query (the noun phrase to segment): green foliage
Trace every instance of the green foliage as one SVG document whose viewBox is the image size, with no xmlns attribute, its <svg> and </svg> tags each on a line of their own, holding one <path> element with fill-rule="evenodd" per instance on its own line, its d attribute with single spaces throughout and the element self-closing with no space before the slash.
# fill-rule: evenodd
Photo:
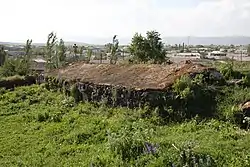
<svg viewBox="0 0 250 167">
<path fill-rule="evenodd" d="M 59 67 L 63 66 L 66 60 L 66 51 L 67 49 L 65 45 L 63 40 L 61 38 L 60 41 L 58 45 L 58 67 Z"/>
<path fill-rule="evenodd" d="M 90 62 L 93 52 L 91 48 L 88 48 L 87 51 L 87 62 Z"/>
<path fill-rule="evenodd" d="M 75 43 L 73 46 L 74 57 L 75 61 L 77 59 L 78 47 Z"/>
<path fill-rule="evenodd" d="M 8 81 L 19 80 L 23 80 L 26 78 L 24 76 L 16 75 L 12 75 L 14 76 L 6 77 L 2 77 L 0 80 L 1 81 L 5 80 Z"/>
<path fill-rule="evenodd" d="M 85 48 L 85 46 L 80 46 L 79 50 L 80 56 L 81 60 L 83 56 L 83 52 Z"/>
<path fill-rule="evenodd" d="M 25 49 L 25 55 L 29 61 L 29 59 L 32 53 L 32 39 L 30 40 L 29 38 L 26 42 Z"/>
<path fill-rule="evenodd" d="M 2 66 L 5 62 L 7 54 L 4 50 L 4 47 L 2 46 L 0 46 L 0 66 Z"/>
<path fill-rule="evenodd" d="M 166 125 L 160 125 L 155 122 L 155 118 L 149 116 L 145 117 L 150 110 L 138 109 L 131 110 L 124 108 L 113 108 L 85 103 L 75 103 L 73 98 L 69 98 L 58 92 L 53 92 L 49 91 L 43 86 L 36 85 L 27 87 L 19 87 L 12 91 L 3 91 L 0 95 L 0 103 L 1 107 L 0 114 L 0 146 L 0 166 L 108 166 L 144 166 L 157 167 L 174 165 L 180 167 L 185 166 L 216 166 L 241 167 L 250 166 L 250 144 L 250 137 L 249 133 L 239 128 L 231 122 L 215 120 L 204 120 L 202 121 L 198 118 L 180 123 L 173 123 Z M 224 94 L 218 102 L 222 108 L 218 108 L 218 113 L 223 111 L 228 112 L 226 108 L 236 105 L 249 97 L 249 89 L 238 87 L 234 89 L 224 87 Z M 199 85 L 200 79 L 192 82 L 187 79 L 187 85 Z M 185 86 L 180 86 L 180 90 L 185 90 Z"/>
<path fill-rule="evenodd" d="M 4 77 L 6 77 L 16 75 L 25 75 L 23 76 L 30 75 L 31 73 L 30 67 L 31 63 L 32 45 L 32 40 L 27 40 L 25 48 L 25 56 L 20 57 L 13 59 L 15 58 L 11 58 L 7 59 L 4 57 L 4 64 L 2 64 L 2 66 L 0 70 L 0 75 Z M 1 57 L 1 52 L 0 55 Z"/>
<path fill-rule="evenodd" d="M 47 62 L 46 64 L 46 68 L 51 69 L 58 68 L 64 66 L 66 63 L 66 54 L 67 48 L 64 43 L 63 39 L 60 39 L 58 42 L 56 34 L 53 32 L 51 32 L 48 36 L 48 37 L 45 49 L 45 57 Z"/>
<path fill-rule="evenodd" d="M 227 79 L 229 79 L 233 77 L 234 70 L 233 69 L 233 63 L 224 63 L 226 64 L 221 64 L 220 71 L 221 74 Z"/>
<path fill-rule="evenodd" d="M 110 50 L 111 51 L 110 64 L 116 64 L 118 58 L 117 57 L 117 53 L 119 45 L 119 39 L 118 41 L 117 36 L 116 34 L 113 38 L 113 39 L 112 43 L 110 47 L 111 47 Z"/>
<path fill-rule="evenodd" d="M 4 64 L 1 68 L 0 71 L 0 75 L 4 76 L 2 77 L 7 77 L 15 75 L 28 75 L 30 74 L 30 70 L 28 65 L 27 67 L 27 62 L 22 58 L 18 58 L 16 59 L 7 59 Z"/>
<path fill-rule="evenodd" d="M 250 74 L 248 74 L 244 76 L 243 79 L 243 85 L 248 86 L 250 86 Z"/>
<path fill-rule="evenodd" d="M 247 50 L 248 55 L 250 55 L 250 45 L 248 45 Z"/>
<path fill-rule="evenodd" d="M 185 99 L 189 99 L 187 98 L 193 97 L 193 92 L 192 88 L 194 87 L 194 84 L 192 80 L 189 76 L 182 76 L 181 78 L 176 80 L 176 81 L 172 87 L 174 92 L 178 94 L 176 95 L 181 97 L 179 98 Z"/>
<path fill-rule="evenodd" d="M 180 162 L 179 166 L 192 167 L 200 166 L 205 167 L 211 167 L 216 166 L 216 164 L 211 156 L 205 154 L 201 154 L 197 153 L 192 149 L 194 149 L 194 145 L 193 147 L 192 143 L 185 143 L 183 147 L 184 148 L 179 149 L 180 153 Z"/>
<path fill-rule="evenodd" d="M 158 32 L 154 31 L 148 31 L 146 37 L 144 37 L 140 34 L 136 33 L 132 39 L 130 47 L 130 51 L 136 61 L 141 62 L 146 62 L 151 61 L 154 63 L 161 63 L 166 61 L 166 54 L 164 48 L 164 46 L 161 40 L 160 35 Z"/>
<path fill-rule="evenodd" d="M 57 43 L 57 37 L 55 33 L 53 32 L 51 32 L 48 36 L 47 42 L 46 45 L 46 57 L 45 55 L 47 63 L 46 65 L 48 69 L 52 69 L 53 68 L 57 65 L 57 61 L 58 61 L 57 57 L 55 53 L 55 47 Z"/>
<path fill-rule="evenodd" d="M 175 112 L 171 114 L 172 119 L 177 120 L 185 119 L 187 118 L 191 118 L 197 115 L 201 117 L 212 117 L 215 115 L 216 107 L 216 98 L 219 91 L 212 86 L 209 86 L 206 82 L 203 74 L 199 74 L 192 78 L 189 76 L 182 76 L 179 80 L 178 78 L 172 87 L 172 90 L 175 96 L 173 103 L 174 108 Z"/>
<path fill-rule="evenodd" d="M 121 156 L 122 160 L 125 161 L 129 162 L 130 160 L 135 159 L 142 155 L 145 151 L 146 145 L 145 147 L 145 143 L 149 141 L 153 134 L 154 130 L 155 129 L 151 129 L 148 127 L 143 127 L 143 125 L 142 120 L 138 120 L 137 122 L 133 122 L 132 124 L 128 124 L 128 126 L 123 127 L 116 133 L 109 133 L 108 136 L 108 140 L 110 149 L 116 154 Z"/>
<path fill-rule="evenodd" d="M 73 84 L 71 87 L 71 88 L 70 92 L 72 97 L 74 97 L 75 101 L 75 102 L 79 102 L 81 100 L 80 96 L 81 98 L 81 94 L 79 90 L 78 89 L 77 84 Z"/>
<path fill-rule="evenodd" d="M 21 64 L 20 71 L 23 71 L 24 74 L 22 75 L 27 75 L 31 73 L 30 66 L 31 68 L 31 63 L 32 47 L 32 39 L 30 40 L 29 38 L 26 42 L 25 51 L 25 55 L 20 61 Z"/>
<path fill-rule="evenodd" d="M 224 79 L 241 79 L 243 75 L 239 70 L 234 67 L 235 66 L 233 61 L 224 63 L 221 64 L 219 69 L 221 74 L 226 78 Z"/>
<path fill-rule="evenodd" d="M 226 86 L 221 88 L 221 92 L 219 96 L 217 98 L 217 104 L 218 116 L 220 119 L 227 120 L 240 124 L 242 123 L 242 119 L 244 118 L 243 114 L 239 106 L 243 103 L 249 100 L 250 98 L 250 92 L 249 94 L 250 89 L 246 87 L 244 88 L 245 87 L 235 86 L 237 87 L 229 86 L 231 87 Z M 237 113 L 241 113 L 242 117 L 238 121 L 235 117 Z"/>
</svg>

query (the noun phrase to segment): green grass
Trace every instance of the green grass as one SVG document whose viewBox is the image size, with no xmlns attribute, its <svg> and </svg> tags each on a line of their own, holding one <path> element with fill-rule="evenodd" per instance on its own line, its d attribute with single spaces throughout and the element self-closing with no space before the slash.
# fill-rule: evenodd
<svg viewBox="0 0 250 167">
<path fill-rule="evenodd" d="M 4 81 L 4 80 L 8 81 L 15 80 L 23 80 L 26 78 L 24 76 L 16 75 L 8 77 L 2 77 L 1 76 L 0 81 Z"/>
<path fill-rule="evenodd" d="M 160 119 L 154 112 L 145 118 L 146 109 L 134 110 L 119 108 L 112 109 L 101 105 L 87 104 L 81 103 L 75 104 L 74 99 L 67 97 L 60 93 L 47 91 L 43 86 L 30 86 L 28 87 L 21 87 L 12 92 L 6 91 L 1 92 L 0 99 L 0 165 L 1 167 L 18 166 L 32 166 L 36 167 L 43 166 L 126 166 L 150 166 L 155 167 L 170 166 L 171 162 L 178 166 L 183 166 L 184 159 L 179 155 L 184 151 L 198 157 L 211 157 L 211 166 L 242 167 L 250 166 L 250 133 L 240 129 L 235 125 L 229 122 L 214 119 L 208 120 L 200 120 L 197 118 L 180 123 L 172 123 L 164 126 L 159 124 Z M 246 98 L 250 97 L 248 90 L 239 88 L 231 92 L 225 90 L 226 95 L 230 93 L 230 97 L 225 98 L 218 103 L 218 113 L 224 114 L 235 104 Z M 156 153 L 145 153 L 145 141 L 157 145 Z M 240 91 L 239 98 L 236 93 Z M 193 151 L 188 151 L 190 146 Z"/>
</svg>

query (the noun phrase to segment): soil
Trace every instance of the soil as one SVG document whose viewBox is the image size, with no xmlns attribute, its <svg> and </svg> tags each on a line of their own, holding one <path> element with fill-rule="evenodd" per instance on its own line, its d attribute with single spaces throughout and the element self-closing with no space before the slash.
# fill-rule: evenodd
<svg viewBox="0 0 250 167">
<path fill-rule="evenodd" d="M 47 75 L 70 80 L 74 80 L 76 79 L 82 82 L 87 82 L 102 85 L 112 85 L 119 86 L 141 90 L 142 89 L 155 89 L 159 90 L 168 89 L 175 81 L 177 79 L 184 75 L 195 73 L 201 73 L 208 70 L 216 70 L 211 68 L 198 64 L 188 61 L 175 64 L 167 65 L 145 64 L 126 64 L 122 65 L 100 64 L 87 64 L 83 62 L 78 62 L 70 65 L 64 68 L 58 69 L 50 72 Z"/>
</svg>

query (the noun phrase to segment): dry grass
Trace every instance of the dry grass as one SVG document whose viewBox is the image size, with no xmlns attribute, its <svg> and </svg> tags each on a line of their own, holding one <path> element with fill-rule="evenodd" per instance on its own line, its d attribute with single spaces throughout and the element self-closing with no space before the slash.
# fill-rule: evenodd
<svg viewBox="0 0 250 167">
<path fill-rule="evenodd" d="M 206 70 L 214 70 L 210 68 L 199 64 L 183 62 L 178 64 L 165 65 L 161 65 L 151 64 L 152 65 L 144 64 L 125 64 L 121 65 L 99 64 L 86 64 L 83 62 L 79 62 L 70 65 L 62 69 L 54 70 L 46 75 L 52 76 L 56 76 L 60 78 L 68 79 L 70 80 L 77 79 L 83 82 L 90 82 L 96 84 L 101 84 L 114 85 L 138 89 L 166 89 L 170 87 L 180 76 L 192 73 L 201 73 Z"/>
</svg>

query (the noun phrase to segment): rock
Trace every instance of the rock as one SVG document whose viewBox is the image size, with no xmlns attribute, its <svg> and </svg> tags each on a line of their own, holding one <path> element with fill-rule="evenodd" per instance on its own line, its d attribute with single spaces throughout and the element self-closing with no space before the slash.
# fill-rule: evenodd
<svg viewBox="0 0 250 167">
<path fill-rule="evenodd" d="M 248 101 L 246 102 L 240 106 L 241 109 L 245 117 L 250 117 L 250 101 Z"/>
<path fill-rule="evenodd" d="M 229 81 L 227 81 L 228 86 L 229 85 L 243 85 L 243 80 L 241 79 L 233 79 Z"/>
<path fill-rule="evenodd" d="M 210 72 L 210 76 L 216 80 L 222 80 L 225 78 L 223 76 L 219 71 L 215 70 L 211 70 Z"/>
</svg>

